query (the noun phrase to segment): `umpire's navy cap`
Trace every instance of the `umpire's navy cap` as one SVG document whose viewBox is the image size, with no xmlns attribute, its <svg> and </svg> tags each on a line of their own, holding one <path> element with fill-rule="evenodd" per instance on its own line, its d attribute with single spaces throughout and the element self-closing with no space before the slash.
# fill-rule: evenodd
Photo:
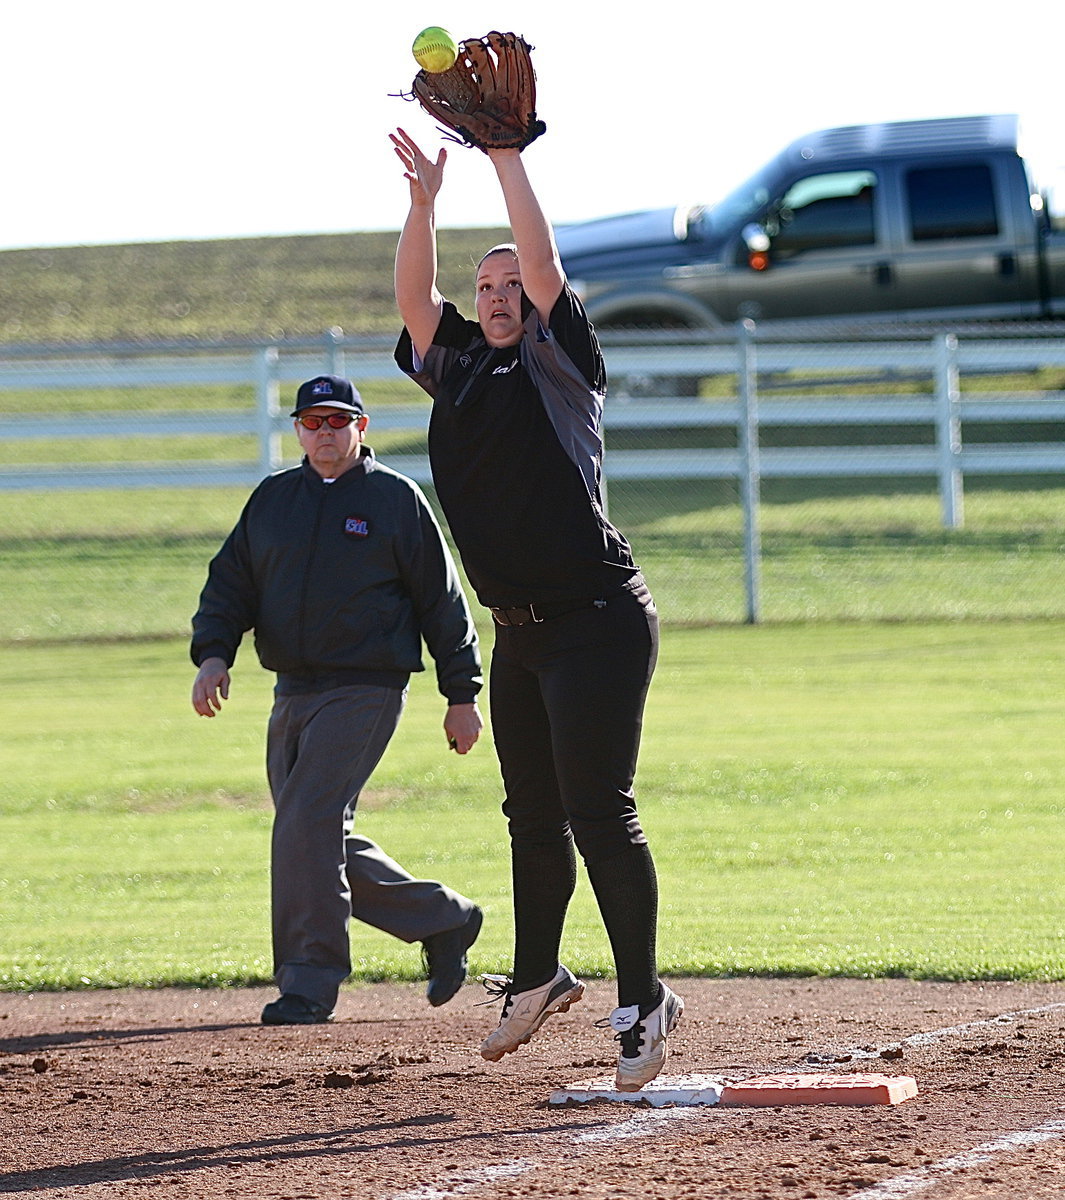
<svg viewBox="0 0 1065 1200">
<path fill-rule="evenodd" d="M 318 406 L 330 407 L 363 415 L 365 408 L 359 393 L 351 381 L 345 378 L 331 375 L 321 375 L 302 384 L 298 389 L 295 409 L 290 415 L 294 417 L 307 408 Z"/>
</svg>

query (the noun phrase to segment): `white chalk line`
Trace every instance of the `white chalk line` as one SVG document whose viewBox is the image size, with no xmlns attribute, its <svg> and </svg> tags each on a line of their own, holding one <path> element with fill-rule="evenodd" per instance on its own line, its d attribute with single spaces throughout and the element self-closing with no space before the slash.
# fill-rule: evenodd
<svg viewBox="0 0 1065 1200">
<path fill-rule="evenodd" d="M 513 1177 L 538 1169 L 542 1165 L 534 1160 L 522 1158 L 456 1174 L 452 1182 L 421 1186 L 392 1195 L 391 1200 L 446 1200 L 469 1193 L 500 1178 Z M 702 1114 L 695 1108 L 678 1108 L 674 1109 L 652 1109 L 617 1124 L 576 1133 L 568 1140 L 573 1143 L 603 1143 L 653 1135 L 662 1122 L 696 1118 Z M 534 1132 L 525 1136 L 536 1137 Z"/>
<path fill-rule="evenodd" d="M 1051 1004 L 999 1014 L 993 1017 L 933 1030 L 916 1033 L 883 1047 L 873 1050 L 863 1048 L 841 1050 L 839 1054 L 846 1054 L 855 1059 L 871 1059 L 881 1057 L 883 1049 L 892 1047 L 929 1045 L 943 1038 L 967 1033 L 990 1026 L 1010 1024 L 1019 1019 L 1065 1008 L 1065 1002 L 1057 1002 Z"/>
<path fill-rule="evenodd" d="M 1050 1120 L 1034 1128 L 1005 1135 L 961 1153 L 922 1168 L 915 1172 L 878 1183 L 852 1194 L 847 1200 L 902 1200 L 939 1182 L 943 1177 L 961 1172 L 989 1160 L 997 1154 L 1053 1140 L 1065 1138 L 1065 1120 Z"/>
<path fill-rule="evenodd" d="M 457 1179 L 450 1184 L 426 1185 L 394 1194 L 391 1200 L 447 1200 L 451 1197 L 460 1196 L 479 1189 L 484 1184 L 494 1182 L 499 1179 L 518 1176 L 535 1169 L 539 1164 L 527 1159 L 518 1159 L 462 1173 L 461 1180 Z"/>
<path fill-rule="evenodd" d="M 704 1112 L 698 1107 L 680 1107 L 669 1109 L 651 1109 L 618 1124 L 583 1131 L 574 1135 L 571 1140 L 575 1143 L 598 1143 L 622 1140 L 635 1137 L 652 1136 L 658 1132 L 658 1126 L 664 1122 L 696 1118 L 703 1116 Z"/>
<path fill-rule="evenodd" d="M 911 1174 L 884 1181 L 854 1194 L 846 1200 L 901 1200 L 931 1186 L 941 1178 L 985 1161 L 994 1154 L 1065 1137 L 1064 1121 L 1047 1121 L 1033 1130 L 1018 1131 L 925 1167 Z M 521 1158 L 455 1174 L 449 1182 L 442 1179 L 439 1184 L 428 1184 L 393 1194 L 388 1200 L 447 1200 L 472 1193 L 499 1179 L 516 1177 L 538 1169 L 542 1165 L 534 1159 Z M 652 1109 L 619 1123 L 577 1133 L 568 1140 L 578 1144 L 610 1142 L 655 1135 L 664 1123 L 705 1116 L 703 1108 Z M 892 1046 L 927 1045 L 941 1039 L 1065 1008 L 1065 1001 L 999 1014 L 993 1017 L 909 1035 Z M 834 1052 L 852 1059 L 879 1058 L 882 1051 L 853 1048 Z"/>
</svg>

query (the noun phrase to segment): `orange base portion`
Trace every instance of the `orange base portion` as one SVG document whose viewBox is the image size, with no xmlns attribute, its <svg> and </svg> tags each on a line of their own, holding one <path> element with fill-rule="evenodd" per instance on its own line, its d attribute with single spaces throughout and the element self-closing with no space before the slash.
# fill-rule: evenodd
<svg viewBox="0 0 1065 1200">
<path fill-rule="evenodd" d="M 881 1074 L 806 1074 L 786 1075 L 780 1074 L 752 1078 L 736 1083 L 725 1083 L 718 1103 L 722 1105 L 769 1106 L 815 1104 L 857 1105 L 896 1104 L 916 1096 L 918 1092 L 916 1081 L 911 1077 L 894 1077 Z"/>
</svg>

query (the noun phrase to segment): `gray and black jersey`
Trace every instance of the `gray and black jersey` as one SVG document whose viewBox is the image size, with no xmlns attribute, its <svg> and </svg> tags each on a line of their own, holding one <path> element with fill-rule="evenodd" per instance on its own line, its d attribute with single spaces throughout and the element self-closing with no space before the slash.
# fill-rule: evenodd
<svg viewBox="0 0 1065 1200">
<path fill-rule="evenodd" d="M 603 445 L 600 431 L 606 384 L 605 369 L 598 341 L 578 298 L 566 285 L 556 301 L 546 331 L 532 310 L 525 318 L 525 337 L 514 347 L 495 349 L 487 345 L 479 325 L 463 316 L 447 301 L 433 343 L 423 362 L 418 361 L 405 329 L 395 352 L 398 365 L 434 398 L 428 444 L 435 487 L 469 578 L 481 603 L 490 607 L 551 603 L 618 592 L 638 573 L 629 544 L 603 513 L 600 484 Z"/>
</svg>

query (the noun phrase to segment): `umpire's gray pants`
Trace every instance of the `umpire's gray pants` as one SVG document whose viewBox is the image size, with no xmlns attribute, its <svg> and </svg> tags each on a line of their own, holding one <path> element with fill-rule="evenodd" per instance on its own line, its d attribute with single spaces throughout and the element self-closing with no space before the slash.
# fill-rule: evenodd
<svg viewBox="0 0 1065 1200">
<path fill-rule="evenodd" d="M 357 798 L 385 751 L 405 705 L 406 690 L 361 685 L 342 687 L 316 694 L 276 696 L 268 726 L 267 773 L 274 804 L 271 875 L 274 975 L 281 993 L 294 993 L 331 1008 L 336 1004 L 339 986 L 351 971 L 348 925 L 351 916 L 410 943 L 463 924 L 473 902 L 435 881 L 415 879 L 371 841 L 351 833 Z"/>
</svg>

